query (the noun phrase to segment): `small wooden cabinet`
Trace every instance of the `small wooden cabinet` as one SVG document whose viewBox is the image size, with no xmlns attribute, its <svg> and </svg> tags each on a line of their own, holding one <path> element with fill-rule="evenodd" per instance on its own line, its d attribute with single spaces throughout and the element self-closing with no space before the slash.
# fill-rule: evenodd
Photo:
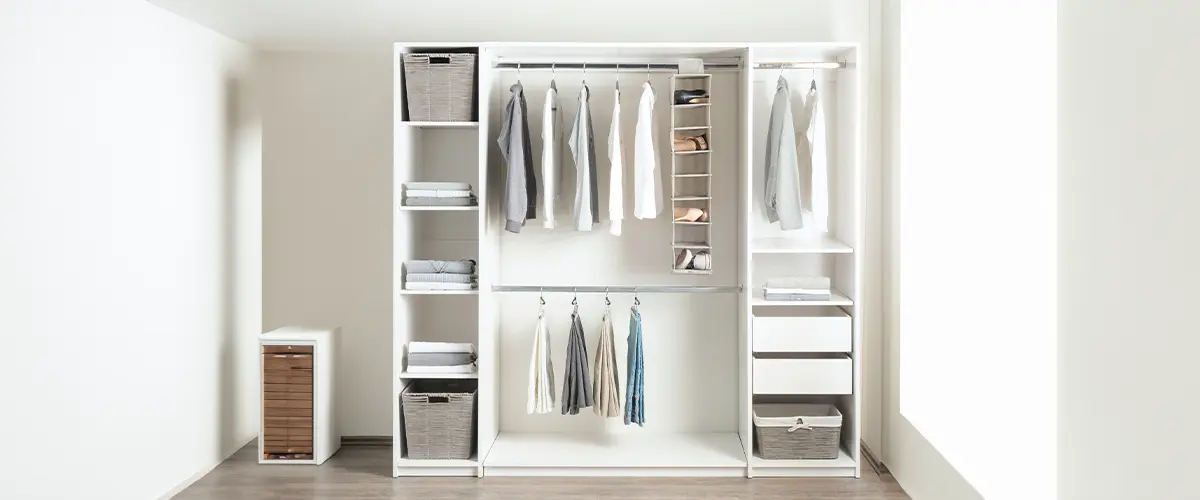
<svg viewBox="0 0 1200 500">
<path fill-rule="evenodd" d="M 286 327 L 263 334 L 260 339 L 261 409 L 261 422 L 259 444 L 259 463 L 321 464 L 336 452 L 341 445 L 334 418 L 333 391 L 334 358 L 338 329 L 317 329 Z"/>
</svg>

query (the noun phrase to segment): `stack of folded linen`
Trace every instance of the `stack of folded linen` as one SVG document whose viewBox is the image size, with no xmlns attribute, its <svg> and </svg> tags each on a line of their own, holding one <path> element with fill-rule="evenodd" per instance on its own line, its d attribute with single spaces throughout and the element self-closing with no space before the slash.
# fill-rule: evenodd
<svg viewBox="0 0 1200 500">
<path fill-rule="evenodd" d="M 476 288 L 475 262 L 471 260 L 453 260 L 449 261 L 435 260 L 412 260 L 405 263 L 406 274 L 403 288 L 410 290 L 472 290 Z"/>
<path fill-rule="evenodd" d="M 476 372 L 476 354 L 473 344 L 467 343 L 425 342 L 414 341 L 408 343 L 408 356 L 406 372 L 412 374 L 468 374 Z"/>
<path fill-rule="evenodd" d="M 795 301 L 812 300 L 831 300 L 830 278 L 821 276 L 801 276 L 799 277 L 791 277 L 773 278 L 766 280 L 763 288 L 765 300 Z"/>
<path fill-rule="evenodd" d="M 478 204 L 470 184 L 455 182 L 412 182 L 403 184 L 404 206 L 474 206 Z"/>
</svg>

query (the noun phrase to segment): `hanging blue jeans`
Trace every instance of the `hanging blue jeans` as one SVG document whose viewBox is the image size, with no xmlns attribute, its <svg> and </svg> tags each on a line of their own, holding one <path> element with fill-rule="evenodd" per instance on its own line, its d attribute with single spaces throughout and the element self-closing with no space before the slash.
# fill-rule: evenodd
<svg viewBox="0 0 1200 500">
<path fill-rule="evenodd" d="M 627 382 L 624 421 L 626 425 L 634 423 L 642 427 L 645 422 L 644 399 L 644 375 L 642 329 L 642 321 L 640 313 L 636 307 L 631 310 L 627 348 Z"/>
</svg>

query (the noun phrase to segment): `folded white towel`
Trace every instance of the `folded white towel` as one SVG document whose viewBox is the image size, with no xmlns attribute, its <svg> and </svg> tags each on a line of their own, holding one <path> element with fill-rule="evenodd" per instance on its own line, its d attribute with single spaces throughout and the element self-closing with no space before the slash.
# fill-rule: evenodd
<svg viewBox="0 0 1200 500">
<path fill-rule="evenodd" d="M 765 294 L 785 294 L 802 295 L 806 294 L 815 295 L 826 295 L 830 294 L 830 289 L 787 288 L 776 288 L 764 287 L 763 289 Z"/>
<path fill-rule="evenodd" d="M 765 281 L 764 288 L 779 289 L 806 289 L 829 290 L 831 283 L 829 277 L 819 276 L 795 276 L 793 277 L 786 277 L 770 278 Z"/>
<path fill-rule="evenodd" d="M 409 189 L 405 191 L 406 197 L 419 197 L 442 198 L 460 198 L 472 196 L 472 191 L 468 189 L 460 190 L 448 190 Z"/>
<path fill-rule="evenodd" d="M 464 291 L 473 290 L 478 286 L 474 283 L 453 283 L 431 282 L 404 282 L 405 289 L 411 290 L 434 291 Z"/>
<path fill-rule="evenodd" d="M 470 183 L 455 182 L 409 182 L 402 185 L 407 190 L 472 190 Z"/>
<path fill-rule="evenodd" d="M 413 374 L 464 374 L 475 373 L 477 368 L 475 363 L 465 364 L 466 365 L 448 366 L 409 366 L 406 371 Z"/>
<path fill-rule="evenodd" d="M 421 341 L 412 341 L 408 343 L 408 353 L 475 353 L 474 344 L 468 343 L 433 342 Z"/>
</svg>

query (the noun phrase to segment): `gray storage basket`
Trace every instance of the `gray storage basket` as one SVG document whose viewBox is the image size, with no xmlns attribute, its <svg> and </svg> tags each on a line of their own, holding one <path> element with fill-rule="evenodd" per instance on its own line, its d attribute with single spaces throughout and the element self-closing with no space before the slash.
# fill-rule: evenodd
<svg viewBox="0 0 1200 500">
<path fill-rule="evenodd" d="M 430 380 L 416 380 L 401 394 L 401 405 L 404 421 L 405 440 L 408 459 L 470 459 L 474 433 L 474 404 L 477 385 L 475 380 Z"/>
<path fill-rule="evenodd" d="M 407 98 L 408 121 L 472 121 L 475 86 L 476 55 L 471 53 L 423 53 L 403 55 L 406 98 Z"/>
<path fill-rule="evenodd" d="M 839 454 L 842 420 L 841 412 L 834 406 L 826 404 L 753 404 L 756 443 L 761 458 L 774 460 L 797 459 L 837 459 Z"/>
</svg>

